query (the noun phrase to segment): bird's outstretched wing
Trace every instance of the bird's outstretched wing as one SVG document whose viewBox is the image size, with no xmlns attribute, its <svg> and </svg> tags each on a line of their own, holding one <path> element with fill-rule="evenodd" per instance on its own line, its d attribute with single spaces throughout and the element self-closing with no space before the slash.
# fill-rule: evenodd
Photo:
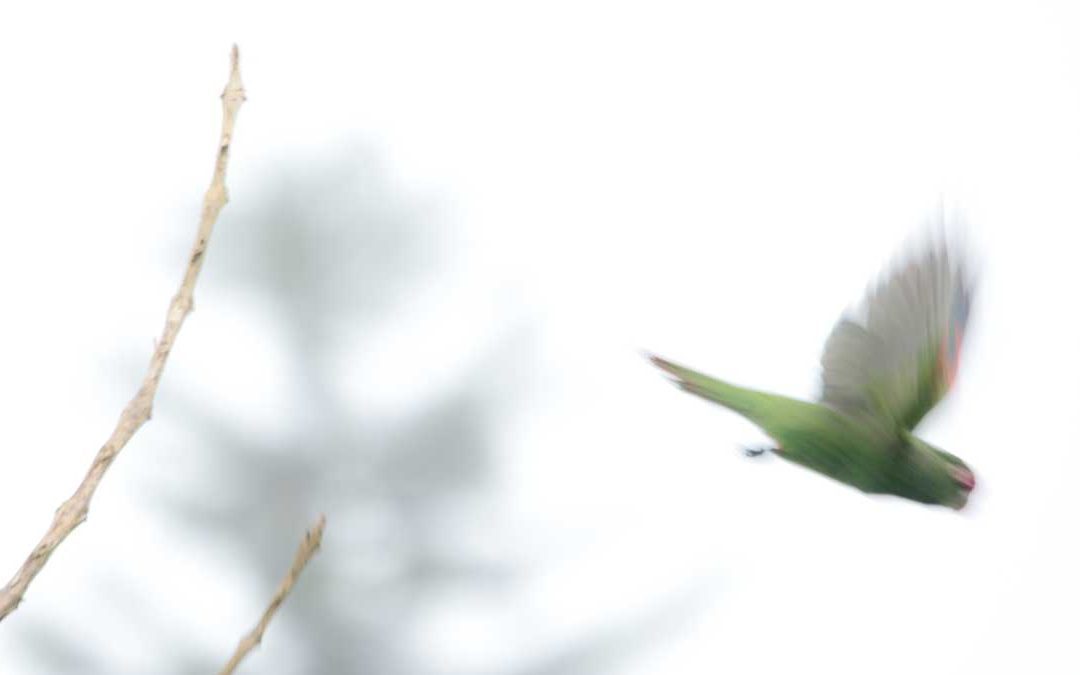
<svg viewBox="0 0 1080 675">
<path fill-rule="evenodd" d="M 860 316 L 845 316 L 838 322 L 826 343 L 821 362 L 823 373 L 822 402 L 840 410 L 884 415 L 903 428 L 912 429 L 941 400 L 952 384 L 957 368 L 972 297 L 971 284 L 961 260 L 951 256 L 945 244 L 939 242 L 927 246 L 922 252 L 906 261 L 867 295 Z"/>
</svg>

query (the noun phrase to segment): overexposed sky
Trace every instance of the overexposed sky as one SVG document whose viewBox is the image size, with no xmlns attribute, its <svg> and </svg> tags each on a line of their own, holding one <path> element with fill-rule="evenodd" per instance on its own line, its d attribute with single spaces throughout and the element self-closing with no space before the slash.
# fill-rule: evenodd
<svg viewBox="0 0 1080 675">
<path fill-rule="evenodd" d="M 662 638 L 610 666 L 625 673 L 918 672 L 1075 672 L 1080 663 L 1073 645 L 1080 554 L 1073 537 L 1080 499 L 1072 484 L 1080 459 L 1071 424 L 1080 408 L 1080 313 L 1074 311 L 1080 194 L 1080 12 L 1067 2 L 576 3 L 193 3 L 165 12 L 146 4 L 10 8 L 0 26 L 0 149 L 6 259 L 0 274 L 6 321 L 0 351 L 6 447 L 0 481 L 0 574 L 12 573 L 75 485 L 136 385 L 177 279 L 209 176 L 230 44 L 239 43 L 248 101 L 240 114 L 229 177 L 230 197 L 196 294 L 197 309 L 179 337 L 154 415 L 104 481 L 87 523 L 56 554 L 18 612 L 0 626 L 0 672 L 52 672 L 26 643 L 42 624 L 73 638 L 112 672 L 170 672 L 176 652 L 116 629 L 133 619 L 95 587 L 111 579 L 140 601 L 171 648 L 225 656 L 273 590 L 246 572 L 227 544 L 161 516 L 158 485 L 228 495 L 229 485 L 185 462 L 194 452 L 214 453 L 185 419 L 180 391 L 225 412 L 256 454 L 282 452 L 275 439 L 314 433 L 322 404 L 295 392 L 282 318 L 271 293 L 239 287 L 229 277 L 257 247 L 243 227 L 282 171 L 316 186 L 332 163 L 369 155 L 394 193 L 429 217 L 418 283 L 395 298 L 377 326 L 326 316 L 327 342 L 318 356 L 348 412 L 394 423 L 427 408 L 462 381 L 521 388 L 522 406 L 495 416 L 490 490 L 463 519 L 478 551 L 524 564 L 524 580 L 497 597 L 438 593 L 410 625 L 406 649 L 428 673 L 517 673 L 559 646 L 674 602 Z M 762 436 L 732 414 L 676 392 L 640 356 L 645 348 L 738 383 L 805 398 L 816 394 L 819 351 L 832 325 L 904 246 L 918 240 L 942 204 L 961 213 L 980 282 L 957 388 L 919 431 L 972 465 L 981 483 L 961 514 L 858 493 L 775 459 L 745 460 L 737 448 Z M 326 494 L 327 544 L 296 592 L 323 582 L 363 601 L 326 559 L 348 560 L 352 513 Z M 243 672 L 301 672 L 287 604 Z M 338 241 L 299 218 L 289 235 L 316 250 L 339 248 Z M 296 530 L 280 531 L 281 569 L 313 512 L 296 512 Z M 508 368 L 476 357 L 509 341 Z M 353 264 L 341 251 L 322 257 L 328 267 Z M 364 241 L 363 218 L 350 233 Z"/>
</svg>

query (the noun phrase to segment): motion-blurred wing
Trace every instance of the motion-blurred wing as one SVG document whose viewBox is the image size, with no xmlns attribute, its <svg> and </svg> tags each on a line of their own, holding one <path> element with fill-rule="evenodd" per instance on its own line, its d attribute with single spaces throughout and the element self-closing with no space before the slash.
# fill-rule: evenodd
<svg viewBox="0 0 1080 675">
<path fill-rule="evenodd" d="M 950 256 L 944 244 L 939 242 L 899 267 L 882 283 L 868 293 L 862 318 L 845 317 L 838 323 L 827 341 L 821 361 L 823 370 L 822 402 L 837 409 L 887 415 L 903 428 L 912 429 L 947 392 L 955 376 L 971 300 L 971 289 L 962 264 Z"/>
</svg>

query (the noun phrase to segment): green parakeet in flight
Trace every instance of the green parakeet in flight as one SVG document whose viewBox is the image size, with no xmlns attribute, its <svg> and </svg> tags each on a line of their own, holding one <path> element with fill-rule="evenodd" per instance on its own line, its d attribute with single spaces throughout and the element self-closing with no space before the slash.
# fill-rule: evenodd
<svg viewBox="0 0 1080 675">
<path fill-rule="evenodd" d="M 962 509 L 975 485 L 974 473 L 962 460 L 914 436 L 913 429 L 947 392 L 955 376 L 971 300 L 971 283 L 960 260 L 951 259 L 944 243 L 934 243 L 912 257 L 868 293 L 861 311 L 843 316 L 827 339 L 821 361 L 823 386 L 819 402 L 808 402 L 733 385 L 652 355 L 651 361 L 671 375 L 677 385 L 686 391 L 729 408 L 759 426 L 777 445 L 772 450 L 779 456 L 871 494 L 889 494 L 920 502 Z"/>
</svg>

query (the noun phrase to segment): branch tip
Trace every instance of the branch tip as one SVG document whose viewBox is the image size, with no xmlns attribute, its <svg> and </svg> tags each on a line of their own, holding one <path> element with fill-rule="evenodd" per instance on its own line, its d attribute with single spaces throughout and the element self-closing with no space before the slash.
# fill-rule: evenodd
<svg viewBox="0 0 1080 675">
<path fill-rule="evenodd" d="M 155 394 L 172 347 L 192 303 L 194 289 L 204 257 L 200 252 L 208 240 L 224 200 L 213 200 L 214 195 L 223 194 L 228 155 L 220 148 L 227 147 L 232 136 L 237 110 L 245 98 L 239 70 L 239 50 L 234 44 L 232 51 L 230 76 L 223 95 L 224 111 L 221 133 L 211 186 L 205 199 L 193 251 L 200 253 L 190 257 L 179 289 L 171 301 L 160 337 L 156 340 L 153 355 L 139 390 L 124 409 L 111 435 L 95 456 L 88 471 L 75 491 L 55 512 L 49 528 L 12 578 L 0 591 L 0 622 L 20 605 L 32 581 L 43 568 L 56 548 L 88 517 L 89 505 L 102 479 L 115 458 L 151 414 Z"/>
<path fill-rule="evenodd" d="M 295 554 L 293 563 L 280 583 L 274 595 L 256 626 L 241 639 L 229 660 L 218 675 L 231 675 L 246 655 L 261 643 L 265 632 L 272 618 L 292 589 L 308 562 L 319 549 L 326 521 L 325 516 L 321 514 L 314 525 L 308 529 Z"/>
</svg>

